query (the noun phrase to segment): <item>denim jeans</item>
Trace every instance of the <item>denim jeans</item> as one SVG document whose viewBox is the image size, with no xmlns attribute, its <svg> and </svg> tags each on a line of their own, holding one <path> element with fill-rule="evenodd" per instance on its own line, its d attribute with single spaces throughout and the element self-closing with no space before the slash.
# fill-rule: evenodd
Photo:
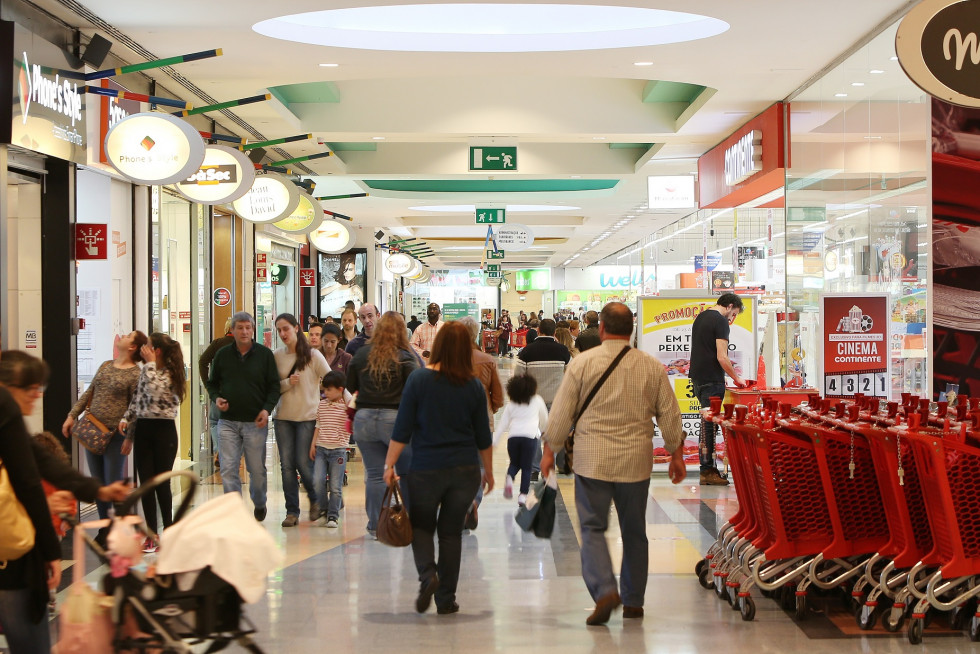
<svg viewBox="0 0 980 654">
<path fill-rule="evenodd" d="M 47 611 L 38 624 L 31 619 L 32 589 L 19 589 L 17 590 L 0 590 L 0 626 L 7 641 L 7 646 L 11 654 L 50 654 L 50 635 Z"/>
<path fill-rule="evenodd" d="M 702 419 L 699 450 L 700 472 L 706 472 L 715 469 L 715 450 L 717 425 Z M 725 382 L 700 383 L 692 380 L 693 389 L 702 409 L 710 407 L 710 397 L 716 397 L 725 398 Z"/>
<path fill-rule="evenodd" d="M 616 591 L 617 586 L 605 534 L 608 527 L 611 502 L 615 502 L 621 533 L 623 552 L 620 581 L 620 594 L 623 605 L 642 608 L 647 581 L 649 552 L 645 518 L 650 480 L 628 483 L 607 482 L 575 475 L 575 501 L 580 521 L 581 541 L 581 562 L 583 578 L 593 599 L 597 600 Z"/>
<path fill-rule="evenodd" d="M 359 409 L 355 415 L 353 430 L 358 449 L 363 457 L 365 470 L 365 506 L 368 518 L 367 529 L 375 533 L 385 490 L 385 485 L 383 477 L 385 461 L 391 436 L 397 415 L 397 409 L 369 409 Z M 407 484 L 405 480 L 409 471 L 411 459 L 411 448 L 407 445 L 396 463 L 396 472 L 403 478 L 400 487 L 405 504 L 408 504 Z"/>
<path fill-rule="evenodd" d="M 342 502 L 343 482 L 346 469 L 347 455 L 346 448 L 327 449 L 322 447 L 316 447 L 313 477 L 315 481 L 316 495 L 319 501 L 319 509 L 321 514 L 325 512 L 328 519 L 338 519 Z M 327 478 L 329 474 L 329 490 L 327 486 Z"/>
<path fill-rule="evenodd" d="M 413 471 L 408 481 L 410 489 L 411 500 L 406 504 L 413 529 L 412 550 L 420 582 L 437 572 L 439 579 L 439 586 L 435 593 L 435 600 L 438 607 L 450 607 L 455 600 L 461 560 L 461 543 L 464 520 L 481 480 L 479 465 L 471 465 L 433 470 Z M 434 536 L 437 532 L 439 541 L 439 557 L 436 563 Z"/>
<path fill-rule="evenodd" d="M 218 425 L 221 450 L 220 457 L 220 466 L 224 493 L 241 492 L 242 485 L 239 472 L 240 462 L 244 451 L 246 468 L 250 476 L 249 491 L 253 505 L 257 508 L 266 508 L 267 487 L 266 464 L 266 441 L 268 433 L 268 427 L 259 428 L 253 422 L 235 421 L 220 419 Z"/>
<path fill-rule="evenodd" d="M 301 482 L 306 491 L 311 505 L 316 505 L 318 496 L 315 489 L 309 452 L 314 436 L 316 421 L 293 421 L 274 419 L 276 441 L 279 454 L 282 484 L 287 514 L 297 516 L 301 514 L 299 500 L 299 483 Z M 299 472 L 299 481 L 296 479 Z"/>
<path fill-rule="evenodd" d="M 115 430 L 104 453 L 100 455 L 94 454 L 86 449 L 85 454 L 91 476 L 98 478 L 106 485 L 122 480 L 124 476 L 126 457 L 120 452 L 125 437 L 119 432 Z M 113 503 L 100 500 L 96 501 L 100 519 L 105 519 L 109 517 L 108 512 Z"/>
<path fill-rule="evenodd" d="M 211 438 L 212 448 L 212 454 L 217 455 L 220 462 L 220 436 L 217 427 L 218 422 L 220 419 L 220 411 L 212 400 L 209 404 L 208 421 Z"/>
</svg>

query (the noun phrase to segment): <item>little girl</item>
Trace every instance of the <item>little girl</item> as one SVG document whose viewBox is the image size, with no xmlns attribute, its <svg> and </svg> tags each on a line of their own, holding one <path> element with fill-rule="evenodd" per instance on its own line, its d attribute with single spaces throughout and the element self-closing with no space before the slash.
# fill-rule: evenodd
<svg viewBox="0 0 980 654">
<path fill-rule="evenodd" d="M 536 448 L 540 447 L 539 439 L 547 424 L 547 409 L 544 401 L 537 393 L 537 381 L 529 375 L 519 375 L 511 378 L 507 385 L 507 391 L 510 401 L 504 408 L 503 414 L 496 426 L 493 443 L 496 444 L 504 433 L 508 433 L 507 448 L 510 460 L 503 493 L 505 498 L 510 499 L 513 493 L 514 476 L 521 469 L 521 482 L 518 503 L 523 506 L 530 487 L 530 477 Z"/>
</svg>

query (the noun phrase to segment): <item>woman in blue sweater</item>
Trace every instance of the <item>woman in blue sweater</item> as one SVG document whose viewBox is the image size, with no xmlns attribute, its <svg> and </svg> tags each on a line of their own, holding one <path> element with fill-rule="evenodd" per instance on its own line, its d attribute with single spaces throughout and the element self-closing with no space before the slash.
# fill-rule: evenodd
<svg viewBox="0 0 980 654">
<path fill-rule="evenodd" d="M 412 372 L 404 388 L 385 464 L 385 482 L 389 485 L 398 478 L 393 468 L 403 450 L 410 442 L 413 452 L 408 480 L 409 493 L 408 510 L 414 533 L 412 549 L 420 581 L 416 610 L 421 613 L 427 610 L 434 595 L 439 615 L 455 613 L 460 609 L 455 600 L 459 574 L 464 518 L 480 485 L 489 493 L 494 484 L 491 459 L 492 436 L 489 427 L 485 390 L 473 371 L 469 333 L 465 326 L 449 321 L 439 331 L 432 346 L 429 367 Z M 439 533 L 439 559 L 436 563 L 433 537 Z M 484 470 L 481 478 L 480 459 Z"/>
</svg>

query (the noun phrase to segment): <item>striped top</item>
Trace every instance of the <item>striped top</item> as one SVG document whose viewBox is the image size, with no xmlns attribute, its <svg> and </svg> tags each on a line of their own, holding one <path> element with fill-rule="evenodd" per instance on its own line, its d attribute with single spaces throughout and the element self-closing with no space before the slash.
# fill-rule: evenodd
<svg viewBox="0 0 980 654">
<path fill-rule="evenodd" d="M 598 380 L 623 348 L 629 345 L 626 339 L 607 339 L 599 346 L 582 353 L 569 363 L 551 408 L 544 437 L 554 451 L 561 450 L 571 428 L 576 427 L 574 445 L 574 470 L 577 475 L 603 481 L 629 483 L 649 479 L 652 469 L 653 455 L 654 417 L 665 440 L 665 448 L 672 453 L 682 445 L 684 436 L 679 406 L 663 364 L 651 355 L 638 349 L 628 352 L 602 386 L 585 412 L 574 425 L 575 415 Z"/>
<path fill-rule="evenodd" d="M 316 447 L 331 449 L 346 448 L 349 444 L 350 433 L 347 428 L 347 404 L 342 401 L 329 401 L 323 398 L 319 403 L 317 418 Z"/>
</svg>

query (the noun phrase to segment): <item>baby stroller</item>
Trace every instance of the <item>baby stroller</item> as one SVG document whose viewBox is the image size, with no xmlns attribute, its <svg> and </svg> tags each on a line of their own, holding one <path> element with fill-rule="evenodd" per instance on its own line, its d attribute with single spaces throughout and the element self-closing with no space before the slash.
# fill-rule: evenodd
<svg viewBox="0 0 980 654">
<path fill-rule="evenodd" d="M 242 610 L 243 598 L 234 585 L 214 572 L 209 565 L 191 573 L 162 573 L 164 561 L 159 557 L 154 565 L 128 567 L 119 577 L 110 572 L 103 579 L 104 593 L 113 599 L 111 617 L 114 630 L 112 645 L 114 651 L 125 650 L 138 652 L 191 653 L 191 647 L 208 644 L 204 650 L 195 647 L 195 651 L 216 652 L 235 642 L 250 652 L 261 653 L 261 648 L 250 639 L 256 630 Z M 138 488 L 119 507 L 117 520 L 133 523 L 133 517 L 127 517 L 141 497 L 163 484 L 169 484 L 174 477 L 180 477 L 189 484 L 174 520 L 174 526 L 168 529 L 160 546 L 161 558 L 166 547 L 174 547 L 178 541 L 167 537 L 189 510 L 199 479 L 192 471 L 164 472 Z M 118 554 L 105 551 L 86 534 L 85 539 L 90 548 L 119 573 L 120 562 L 111 563 Z M 135 527 L 146 536 L 157 538 L 140 520 Z M 196 513 L 217 499 L 198 508 Z"/>
</svg>

